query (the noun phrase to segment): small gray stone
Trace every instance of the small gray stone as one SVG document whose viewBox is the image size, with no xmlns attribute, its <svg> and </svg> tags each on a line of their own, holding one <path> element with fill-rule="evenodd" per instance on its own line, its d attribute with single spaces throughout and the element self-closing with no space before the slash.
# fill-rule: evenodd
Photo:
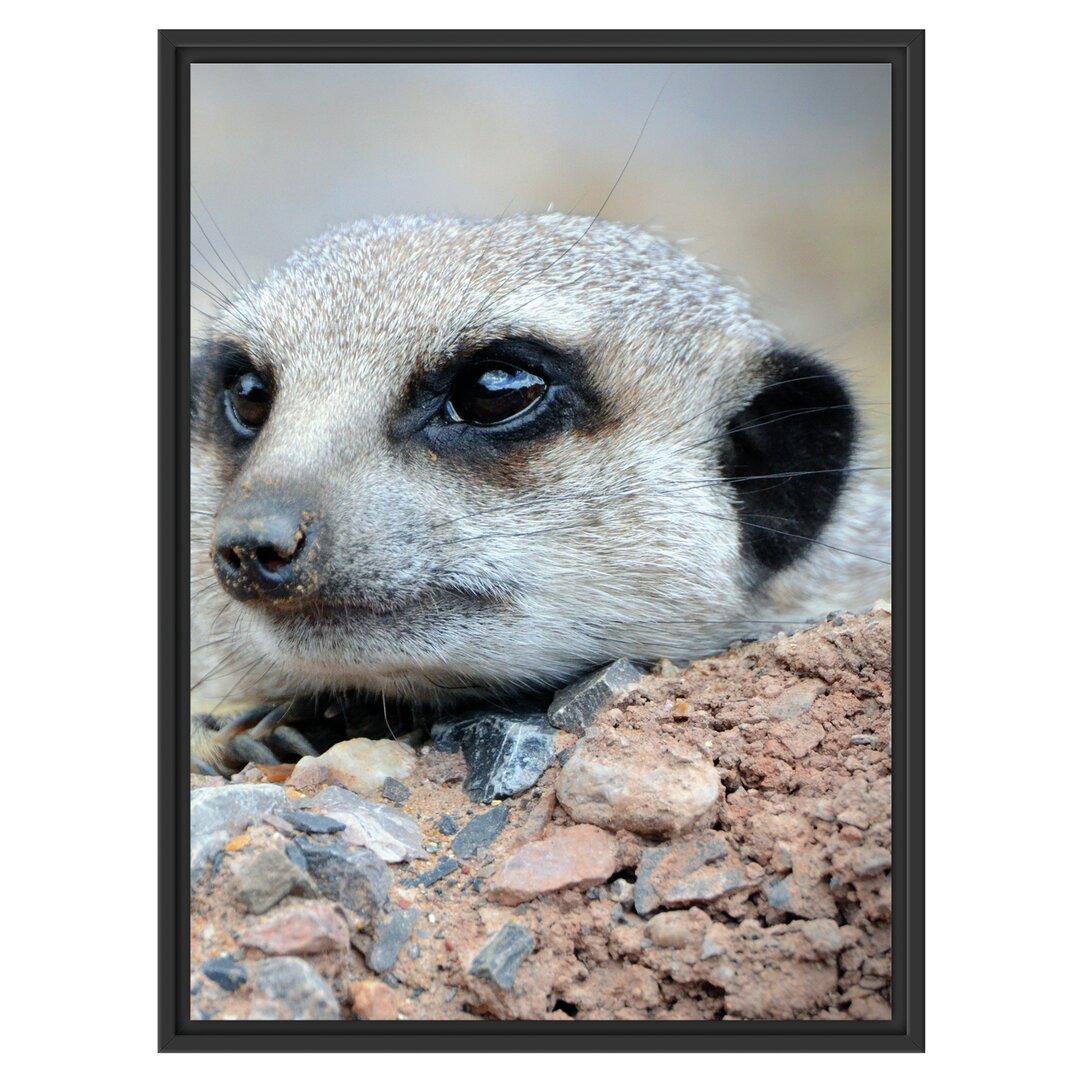
<svg viewBox="0 0 1080 1080">
<path fill-rule="evenodd" d="M 367 964 L 375 973 L 382 974 L 390 970 L 396 962 L 403 946 L 408 942 L 415 924 L 419 918 L 420 912 L 414 908 L 404 910 L 398 909 L 376 923 L 373 934 L 374 940 L 366 955 Z"/>
<path fill-rule="evenodd" d="M 303 853 L 295 843 L 288 843 L 285 849 L 285 853 L 291 862 L 301 871 L 306 875 L 308 871 L 307 861 Z"/>
<path fill-rule="evenodd" d="M 279 957 L 251 964 L 248 971 L 253 993 L 249 1017 L 253 1020 L 335 1020 L 340 1018 L 341 1010 L 331 987 L 308 962 L 296 957 Z"/>
<path fill-rule="evenodd" d="M 325 815 L 315 814 L 299 811 L 281 811 L 278 816 L 300 831 L 305 833 L 318 835 L 325 834 L 331 834 L 342 831 L 346 828 L 345 824 Z"/>
<path fill-rule="evenodd" d="M 629 906 L 633 901 L 635 889 L 634 884 L 624 879 L 617 878 L 608 885 L 608 891 L 611 899 L 618 904 Z"/>
<path fill-rule="evenodd" d="M 879 740 L 876 735 L 869 735 L 859 734 L 851 737 L 850 741 L 852 745 L 864 745 L 872 747 L 876 747 Z"/>
<path fill-rule="evenodd" d="M 311 880 L 290 859 L 286 854 L 277 848 L 271 847 L 261 852 L 239 870 L 236 876 L 238 898 L 253 914 L 263 914 L 291 893 L 313 896 L 315 892 Z"/>
<path fill-rule="evenodd" d="M 475 802 L 484 803 L 513 796 L 532 787 L 555 758 L 555 734 L 542 713 L 508 714 L 490 712 L 476 714 L 459 722 L 461 749 L 469 771 L 463 788 Z"/>
<path fill-rule="evenodd" d="M 416 884 L 430 886 L 448 876 L 460 867 L 460 863 L 453 858 L 441 857 L 434 868 L 426 873 L 419 876 L 414 880 Z"/>
<path fill-rule="evenodd" d="M 527 929 L 519 924 L 511 922 L 503 926 L 476 955 L 469 970 L 471 975 L 482 978 L 505 990 L 509 990 L 515 982 L 522 960 L 535 949 L 535 938 Z"/>
<path fill-rule="evenodd" d="M 646 916 L 660 907 L 659 893 L 652 883 L 652 875 L 671 850 L 667 846 L 645 849 L 639 862 L 634 890 L 634 909 L 639 916 Z"/>
<path fill-rule="evenodd" d="M 385 798 L 399 806 L 404 805 L 411 796 L 411 791 L 403 782 L 391 777 L 387 777 L 384 781 L 382 788 L 382 792 Z"/>
<path fill-rule="evenodd" d="M 232 992 L 247 981 L 248 976 L 244 966 L 232 958 L 228 957 L 212 959 L 203 964 L 201 970 L 205 976 L 227 991 Z"/>
<path fill-rule="evenodd" d="M 613 701 L 615 697 L 632 685 L 640 681 L 645 673 L 643 669 L 626 659 L 620 659 L 578 680 L 556 693 L 547 713 L 549 722 L 557 728 L 579 734 L 595 721 L 599 713 Z"/>
<path fill-rule="evenodd" d="M 790 875 L 786 877 L 772 880 L 767 883 L 765 889 L 765 895 L 769 906 L 782 913 L 792 913 L 795 902 L 791 894 L 791 882 Z"/>
<path fill-rule="evenodd" d="M 451 843 L 451 847 L 455 854 L 462 858 L 469 858 L 475 856 L 477 852 L 489 846 L 505 828 L 509 817 L 509 806 L 502 804 L 485 813 L 476 816 L 464 826 Z"/>
<path fill-rule="evenodd" d="M 439 820 L 436 826 L 441 833 L 446 836 L 453 836 L 459 831 L 459 827 L 456 821 L 448 814 L 444 814 Z"/>
<path fill-rule="evenodd" d="M 190 793 L 190 870 L 192 880 L 196 880 L 224 847 L 228 840 L 262 818 L 286 805 L 287 799 L 282 788 L 275 784 L 236 784 L 198 789 Z"/>
<path fill-rule="evenodd" d="M 320 892 L 328 899 L 340 903 L 369 921 L 374 917 L 388 898 L 393 879 L 384 861 L 366 848 L 355 848 L 338 841 L 319 841 L 301 836 L 295 841 L 305 857 L 310 872 Z"/>
</svg>

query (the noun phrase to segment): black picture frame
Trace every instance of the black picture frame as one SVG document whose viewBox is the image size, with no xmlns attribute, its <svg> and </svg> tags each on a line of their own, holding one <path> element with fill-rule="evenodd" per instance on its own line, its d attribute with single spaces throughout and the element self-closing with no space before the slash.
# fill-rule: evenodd
<svg viewBox="0 0 1080 1080">
<path fill-rule="evenodd" d="M 787 1051 L 922 1051 L 924 1047 L 924 446 L 924 33 L 917 30 L 739 31 L 231 31 L 163 30 L 159 32 L 159 906 L 159 1048 L 164 1051 L 556 1051 L 560 1052 Z M 188 802 L 180 797 L 187 784 L 188 702 L 180 677 L 189 647 L 187 513 L 189 492 L 188 403 L 188 307 L 190 66 L 198 61 L 299 63 L 340 62 L 834 62 L 888 63 L 892 72 L 892 295 L 894 678 L 893 1020 L 843 1023 L 816 1021 L 603 1022 L 552 1025 L 544 1021 L 413 1022 L 277 1022 L 191 1021 L 187 1014 L 189 892 L 186 886 Z"/>
</svg>

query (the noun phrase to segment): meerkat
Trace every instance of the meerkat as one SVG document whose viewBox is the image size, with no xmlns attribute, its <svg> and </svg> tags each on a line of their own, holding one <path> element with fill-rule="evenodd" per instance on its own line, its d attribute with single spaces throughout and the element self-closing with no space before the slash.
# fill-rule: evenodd
<svg viewBox="0 0 1080 1080">
<path fill-rule="evenodd" d="M 615 658 L 703 657 L 771 620 L 798 622 L 838 608 L 862 610 L 889 593 L 890 521 L 888 488 L 866 454 L 858 407 L 844 376 L 826 361 L 788 346 L 714 270 L 641 230 L 599 220 L 550 214 L 478 221 L 402 217 L 362 222 L 328 232 L 222 306 L 193 365 L 191 502 L 193 759 L 201 769 L 233 767 L 275 726 L 306 750 L 302 736 L 280 724 L 289 702 L 312 693 L 356 691 L 451 711 L 460 704 L 551 690 Z"/>
</svg>

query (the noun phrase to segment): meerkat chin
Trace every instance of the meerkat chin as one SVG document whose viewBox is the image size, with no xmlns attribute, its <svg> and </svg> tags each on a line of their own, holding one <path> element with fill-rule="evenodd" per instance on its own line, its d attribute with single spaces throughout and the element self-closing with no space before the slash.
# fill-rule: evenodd
<svg viewBox="0 0 1080 1080">
<path fill-rule="evenodd" d="M 556 687 L 608 660 L 707 656 L 765 620 L 798 620 L 842 607 L 858 609 L 889 593 L 889 498 L 863 465 L 857 409 L 845 381 L 831 365 L 787 347 L 712 270 L 642 231 L 600 221 L 551 215 L 486 222 L 401 218 L 363 222 L 324 234 L 223 307 L 194 366 L 192 393 L 192 679 L 203 702 L 277 701 L 315 691 L 353 689 L 434 704 Z"/>
</svg>

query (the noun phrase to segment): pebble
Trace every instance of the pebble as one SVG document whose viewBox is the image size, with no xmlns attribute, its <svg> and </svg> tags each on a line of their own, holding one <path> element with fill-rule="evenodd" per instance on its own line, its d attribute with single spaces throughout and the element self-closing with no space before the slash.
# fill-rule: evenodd
<svg viewBox="0 0 1080 1080">
<path fill-rule="evenodd" d="M 373 934 L 374 941 L 365 955 L 368 966 L 375 972 L 381 974 L 392 969 L 396 963 L 401 950 L 411 937 L 414 926 L 420 916 L 420 912 L 414 908 L 404 910 L 395 910 L 387 917 L 376 922 Z"/>
<path fill-rule="evenodd" d="M 852 745 L 865 745 L 873 748 L 877 746 L 879 741 L 878 736 L 874 735 L 869 735 L 860 734 L 851 736 L 850 741 Z"/>
<path fill-rule="evenodd" d="M 824 726 L 804 716 L 801 720 L 790 720 L 779 723 L 774 730 L 774 734 L 791 753 L 794 758 L 799 759 L 804 757 L 821 743 L 825 736 Z"/>
<path fill-rule="evenodd" d="M 555 734 L 543 714 L 521 714 L 479 713 L 458 722 L 460 745 L 468 771 L 463 788 L 473 801 L 481 804 L 513 796 L 533 786 L 555 759 Z"/>
<path fill-rule="evenodd" d="M 511 921 L 503 926 L 484 946 L 476 955 L 469 969 L 469 974 L 484 979 L 507 991 L 513 987 L 522 961 L 534 951 L 536 944 L 534 936 L 525 927 Z"/>
<path fill-rule="evenodd" d="M 199 878 L 217 854 L 223 850 L 229 839 L 260 820 L 265 814 L 274 812 L 288 804 L 281 786 L 269 784 L 236 784 L 219 787 L 200 788 L 190 793 L 190 871 L 193 879 Z"/>
<path fill-rule="evenodd" d="M 635 889 L 634 884 L 624 879 L 619 878 L 611 882 L 608 888 L 610 897 L 613 901 L 622 905 L 627 906 L 633 903 L 634 893 Z"/>
<path fill-rule="evenodd" d="M 448 814 L 444 814 L 439 820 L 436 826 L 440 833 L 446 836 L 453 836 L 459 831 L 459 827 L 456 821 Z"/>
<path fill-rule="evenodd" d="M 856 809 L 846 809 L 838 814 L 836 820 L 842 825 L 849 825 L 864 831 L 870 827 L 870 818 L 863 812 Z"/>
<path fill-rule="evenodd" d="M 688 946 L 700 951 L 706 933 L 711 925 L 711 921 L 706 913 L 697 908 L 687 910 L 667 912 L 663 912 L 652 917 L 646 925 L 646 935 L 657 947 L 680 949 Z"/>
<path fill-rule="evenodd" d="M 834 920 L 828 919 L 815 919 L 798 922 L 799 929 L 818 955 L 825 957 L 835 956 L 843 949 L 844 943 L 840 928 Z"/>
<path fill-rule="evenodd" d="M 388 898 L 393 879 L 385 862 L 374 853 L 364 848 L 354 848 L 335 840 L 321 842 L 301 836 L 296 841 L 304 856 L 310 873 L 323 896 L 355 912 L 367 921 L 371 920 Z"/>
<path fill-rule="evenodd" d="M 891 868 L 891 855 L 889 851 L 879 846 L 871 845 L 862 849 L 855 857 L 852 862 L 852 872 L 859 877 L 870 877 L 882 872 Z"/>
<path fill-rule="evenodd" d="M 681 666 L 667 658 L 662 658 L 655 663 L 652 669 L 652 674 L 656 675 L 663 678 L 672 678 L 677 676 L 685 670 L 685 665 Z"/>
<path fill-rule="evenodd" d="M 509 818 L 509 807 L 503 803 L 488 812 L 478 815 L 468 822 L 457 834 L 451 843 L 452 851 L 461 858 L 470 858 L 489 846 L 499 835 L 506 826 Z"/>
<path fill-rule="evenodd" d="M 268 954 L 277 956 L 331 952 L 345 952 L 350 944 L 348 928 L 342 914 L 332 904 L 310 901 L 268 918 L 242 932 L 239 942 Z"/>
<path fill-rule="evenodd" d="M 299 831 L 310 834 L 330 834 L 342 831 L 346 828 L 345 824 L 327 816 L 299 811 L 281 811 L 278 816 Z"/>
<path fill-rule="evenodd" d="M 560 829 L 545 839 L 525 844 L 510 855 L 489 880 L 486 891 L 488 898 L 505 905 L 513 906 L 546 894 L 569 888 L 587 888 L 603 883 L 615 873 L 616 842 L 614 836 L 594 826 L 586 824 Z"/>
<path fill-rule="evenodd" d="M 335 994 L 329 985 L 308 962 L 296 957 L 281 957 L 266 960 L 249 965 L 248 972 L 253 994 L 249 1017 L 253 1020 L 335 1020 L 340 1018 L 341 1012 Z"/>
<path fill-rule="evenodd" d="M 445 856 L 440 858 L 433 869 L 417 877 L 414 882 L 429 887 L 459 869 L 460 863 L 456 860 Z"/>
<path fill-rule="evenodd" d="M 359 738 L 337 743 L 319 757 L 303 757 L 296 765 L 288 781 L 288 786 L 309 794 L 324 784 L 332 784 L 369 797 L 379 794 L 386 779 L 404 780 L 412 773 L 416 763 L 415 751 L 400 741 L 389 739 L 374 740 Z"/>
<path fill-rule="evenodd" d="M 396 1020 L 398 1016 L 397 998 L 392 989 L 381 981 L 370 979 L 352 983 L 350 989 L 353 1013 L 362 1020 Z"/>
<path fill-rule="evenodd" d="M 711 761 L 696 750 L 668 742 L 629 739 L 612 730 L 594 727 L 581 739 L 562 770 L 556 788 L 558 800 L 575 822 L 594 824 L 614 832 L 623 829 L 644 835 L 668 836 L 685 831 L 712 813 L 721 795 L 719 776 Z"/>
<path fill-rule="evenodd" d="M 275 847 L 270 847 L 260 853 L 236 871 L 237 897 L 249 911 L 255 914 L 263 914 L 291 893 L 307 896 L 315 896 L 314 886 L 309 877 L 282 851 Z"/>
<path fill-rule="evenodd" d="M 393 777 L 389 777 L 383 782 L 382 789 L 382 793 L 385 798 L 399 806 L 403 805 L 408 801 L 412 794 L 410 788 Z"/>
<path fill-rule="evenodd" d="M 229 957 L 213 958 L 203 964 L 201 970 L 204 975 L 225 990 L 231 992 L 247 982 L 248 977 L 244 965 Z"/>
<path fill-rule="evenodd" d="M 548 720 L 555 727 L 580 735 L 614 699 L 628 688 L 640 681 L 645 671 L 627 659 L 619 659 L 569 685 L 555 694 L 547 713 Z"/>
<path fill-rule="evenodd" d="M 826 684 L 821 680 L 806 679 L 784 690 L 768 704 L 769 718 L 778 721 L 791 719 L 805 715 L 816 700 L 826 688 Z"/>
<path fill-rule="evenodd" d="M 371 802 L 341 787 L 330 787 L 302 803 L 303 807 L 323 810 L 345 825 L 340 838 L 352 844 L 370 849 L 386 862 L 393 863 L 428 857 L 423 845 L 423 836 L 416 822 L 401 811 L 382 803 Z"/>
</svg>

